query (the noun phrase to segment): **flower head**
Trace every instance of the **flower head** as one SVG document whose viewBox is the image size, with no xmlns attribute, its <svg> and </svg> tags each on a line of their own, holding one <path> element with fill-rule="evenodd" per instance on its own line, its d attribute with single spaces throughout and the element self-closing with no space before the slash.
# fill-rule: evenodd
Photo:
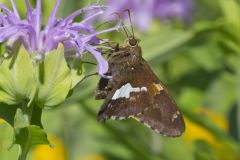
<svg viewBox="0 0 240 160">
<path fill-rule="evenodd" d="M 193 5 L 192 0 L 156 0 L 153 10 L 154 10 L 154 14 L 155 16 L 165 20 L 177 17 L 182 19 L 185 23 L 189 23 L 190 19 L 190 14 L 193 8 Z"/>
<path fill-rule="evenodd" d="M 107 72 L 108 66 L 106 61 L 101 54 L 96 48 L 99 43 L 95 38 L 97 35 L 114 30 L 118 30 L 119 25 L 102 31 L 96 32 L 90 21 L 96 17 L 104 13 L 103 6 L 94 5 L 83 8 L 76 11 L 71 14 L 64 19 L 56 17 L 57 10 L 62 0 L 57 0 L 56 4 L 44 28 L 41 30 L 41 0 L 36 0 L 36 8 L 32 8 L 29 2 L 29 0 L 25 0 L 27 11 L 25 19 L 21 19 L 18 12 L 17 8 L 13 0 L 11 0 L 13 11 L 4 6 L 0 4 L 0 8 L 5 12 L 0 14 L 0 43 L 7 41 L 8 45 L 11 46 L 18 40 L 20 40 L 29 53 L 36 53 L 39 55 L 45 55 L 52 50 L 56 49 L 59 43 L 63 43 L 65 50 L 75 48 L 77 51 L 75 56 L 80 56 L 86 51 L 92 54 L 96 59 L 98 63 L 98 73 L 103 76 Z M 95 10 L 95 12 L 79 22 L 73 22 L 74 18 L 82 13 L 91 10 Z"/>
<path fill-rule="evenodd" d="M 121 12 L 124 10 L 128 9 L 131 11 L 134 23 L 135 23 L 140 30 L 145 31 L 150 27 L 151 21 L 155 18 L 163 20 L 168 20 L 174 18 L 180 18 L 184 20 L 187 24 L 190 20 L 190 12 L 192 11 L 193 7 L 192 0 L 123 0 L 119 1 L 113 0 L 108 0 L 107 2 L 107 6 L 109 6 L 108 11 L 108 13 Z"/>
</svg>

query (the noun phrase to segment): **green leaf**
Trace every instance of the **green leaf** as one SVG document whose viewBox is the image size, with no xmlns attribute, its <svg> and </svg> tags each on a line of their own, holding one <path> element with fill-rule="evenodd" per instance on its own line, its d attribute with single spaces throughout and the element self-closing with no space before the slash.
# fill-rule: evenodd
<svg viewBox="0 0 240 160">
<path fill-rule="evenodd" d="M 195 88 L 186 87 L 182 89 L 179 95 L 180 95 L 179 98 L 178 103 L 179 101 L 179 105 L 183 107 L 189 109 L 187 110 L 192 110 L 197 107 L 200 107 L 202 105 L 204 94 L 202 90 Z"/>
<path fill-rule="evenodd" d="M 13 137 L 14 134 L 13 129 L 10 125 L 5 122 L 1 122 L 0 125 L 0 142 L 1 146 L 0 151 L 0 159 L 3 160 L 16 160 L 18 156 L 19 150 L 19 146 L 15 145 L 13 145 Z M 12 146 L 9 145 L 11 145 L 12 143 Z"/>
<path fill-rule="evenodd" d="M 162 138 L 158 138 L 160 139 L 158 143 L 162 142 L 161 143 L 161 145 L 164 146 L 161 150 L 161 154 L 162 153 L 164 158 L 157 160 L 193 160 L 193 155 L 191 145 L 190 145 L 183 139 L 179 138 L 175 138 L 173 139 L 168 137 L 164 137 Z M 172 149 L 175 148 L 177 148 L 176 152 L 175 150 L 173 155 L 172 153 L 173 153 Z M 184 146 L 184 147 L 181 146 L 185 145 Z M 158 134 L 157 136 L 159 136 Z"/>
<path fill-rule="evenodd" d="M 239 40 L 240 30 L 239 31 L 240 25 L 240 7 L 239 3 L 235 0 L 227 0 L 227 1 L 222 0 L 217 2 L 221 3 L 220 4 L 221 8 L 226 20 L 228 23 L 226 27 L 226 30 L 231 33 L 231 35 L 235 36 L 237 40 Z"/>
<path fill-rule="evenodd" d="M 230 74 L 226 72 L 223 72 L 222 74 L 209 84 L 209 86 L 206 91 L 205 98 L 205 104 L 215 110 L 222 113 L 228 113 L 231 108 L 228 106 L 234 106 L 232 105 L 236 102 L 237 98 L 236 90 L 237 78 L 235 75 Z"/>
<path fill-rule="evenodd" d="M 216 158 L 212 149 L 208 143 L 203 140 L 197 140 L 197 142 L 196 140 L 194 144 L 195 146 L 195 151 L 194 149 L 195 159 L 198 160 L 216 160 Z"/>
<path fill-rule="evenodd" d="M 194 64 L 194 62 L 200 66 L 202 68 L 207 71 L 212 72 L 212 71 L 220 69 L 224 67 L 224 59 L 223 54 L 216 45 L 209 45 L 207 46 L 195 47 L 191 50 L 191 54 L 189 54 L 193 62 Z"/>
<path fill-rule="evenodd" d="M 75 59 L 73 65 L 71 69 L 71 74 L 72 84 L 71 89 L 75 87 L 84 77 L 83 72 L 83 67 L 82 63 L 80 59 Z"/>
<path fill-rule="evenodd" d="M 34 125 L 38 126 L 42 128 L 41 118 L 42 112 L 42 108 L 41 108 L 37 106 L 32 105 L 28 107 L 26 103 L 22 103 L 21 107 L 17 108 L 16 114 L 14 116 L 14 128 L 21 128 L 26 127 L 30 125 Z"/>
<path fill-rule="evenodd" d="M 20 155 L 19 160 L 26 160 L 27 155 L 31 147 L 38 144 L 49 144 L 46 133 L 42 130 L 41 117 L 42 109 L 37 106 L 32 105 L 28 107 L 26 103 L 22 103 L 22 106 L 18 108 L 17 109 L 14 120 L 14 132 L 15 130 L 14 144 L 20 144 Z"/>
<path fill-rule="evenodd" d="M 29 124 L 29 118 L 30 118 L 28 114 L 27 115 L 26 111 L 21 110 L 23 109 L 18 108 L 15 116 L 14 124 L 14 128 L 23 128 L 28 126 Z"/>
<path fill-rule="evenodd" d="M 240 40 L 240 33 L 235 35 L 237 35 L 237 38 L 238 42 L 237 43 L 232 40 L 224 38 L 220 39 L 221 42 L 225 44 L 224 45 L 235 53 L 238 53 L 236 54 L 240 55 L 240 48 L 239 44 Z"/>
<path fill-rule="evenodd" d="M 38 91 L 37 104 L 40 106 L 53 106 L 58 104 L 64 101 L 68 93 L 71 88 L 71 73 L 69 68 L 68 67 L 64 57 L 64 50 L 63 45 L 59 46 L 57 50 L 54 50 L 47 54 L 42 63 L 39 64 L 38 69 L 39 70 L 38 74 L 38 78 L 39 82 Z"/>
<path fill-rule="evenodd" d="M 25 160 L 30 149 L 32 147 L 36 145 L 45 144 L 50 144 L 47 138 L 47 134 L 39 127 L 32 125 L 30 126 L 29 126 L 22 128 L 15 129 L 15 144 L 19 144 L 21 147 L 21 152 L 19 160 Z"/>
<path fill-rule="evenodd" d="M 171 80 L 176 81 L 187 75 L 197 71 L 198 69 L 198 68 L 197 64 L 193 63 L 191 59 L 187 55 L 183 54 L 180 54 L 176 56 L 169 61 L 167 65 L 168 73 Z"/>
<path fill-rule="evenodd" d="M 0 118 L 4 119 L 6 121 L 12 126 L 14 126 L 14 118 L 17 110 L 17 106 L 15 105 L 8 105 L 1 103 L 0 106 Z"/>
<path fill-rule="evenodd" d="M 15 134 L 15 143 L 21 145 L 23 149 L 24 148 L 27 146 L 31 147 L 32 146 L 40 144 L 50 144 L 47 138 L 47 135 L 40 127 L 32 125 L 30 126 L 16 129 Z"/>
<path fill-rule="evenodd" d="M 10 105 L 15 104 L 17 104 L 26 99 L 31 100 L 34 98 L 36 91 L 36 84 L 34 78 L 34 72 L 33 67 L 30 56 L 24 48 L 23 45 L 18 52 L 18 49 L 17 49 L 13 51 L 13 56 L 4 60 L 2 64 L 0 66 L 0 102 L 5 103 Z"/>
<path fill-rule="evenodd" d="M 0 2 L 1 4 L 5 3 L 5 0 L 0 0 Z"/>
<path fill-rule="evenodd" d="M 159 57 L 160 56 L 165 56 L 171 51 L 183 45 L 193 38 L 194 35 L 192 31 L 174 30 L 170 28 L 166 28 L 157 33 L 153 33 L 155 34 L 153 35 L 148 36 L 149 38 L 143 40 L 141 44 L 142 45 L 143 55 L 147 60 L 153 60 Z"/>
<path fill-rule="evenodd" d="M 219 2 L 226 19 L 227 19 L 227 21 L 237 26 L 240 26 L 240 7 L 239 2 L 238 4 L 236 0 L 229 0 L 225 1 L 217 1 Z"/>
</svg>

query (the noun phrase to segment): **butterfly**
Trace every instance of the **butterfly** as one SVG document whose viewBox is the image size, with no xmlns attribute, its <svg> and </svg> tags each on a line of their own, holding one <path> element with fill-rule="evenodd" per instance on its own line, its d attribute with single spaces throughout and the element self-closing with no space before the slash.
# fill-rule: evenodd
<svg viewBox="0 0 240 160">
<path fill-rule="evenodd" d="M 139 40 L 133 36 L 126 39 L 124 45 L 121 47 L 117 46 L 114 52 L 110 54 L 108 59 L 109 67 L 108 71 L 106 75 L 112 78 L 106 78 L 102 77 L 99 81 L 95 94 L 95 99 L 105 99 L 105 100 L 101 107 L 97 116 L 98 121 L 104 121 L 107 119 L 124 120 L 122 119 L 133 118 L 142 123 L 156 132 L 167 136 L 176 137 L 182 135 L 185 129 L 185 125 L 184 120 L 174 100 L 170 95 L 166 88 L 152 70 L 148 64 L 143 58 L 141 48 L 139 44 Z"/>
</svg>

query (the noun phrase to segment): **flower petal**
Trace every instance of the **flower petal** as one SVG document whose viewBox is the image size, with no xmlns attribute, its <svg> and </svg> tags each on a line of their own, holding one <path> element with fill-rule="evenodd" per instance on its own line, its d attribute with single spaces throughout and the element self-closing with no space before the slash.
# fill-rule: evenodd
<svg viewBox="0 0 240 160">
<path fill-rule="evenodd" d="M 36 17 L 35 24 L 36 36 L 38 39 L 40 31 L 41 27 L 41 0 L 37 0 L 36 11 Z"/>
<path fill-rule="evenodd" d="M 55 23 L 55 18 L 56 14 L 61 2 L 61 0 L 57 0 L 57 1 L 53 10 L 51 14 L 45 27 L 45 31 L 48 32 L 50 29 Z"/>
<path fill-rule="evenodd" d="M 57 48 L 59 43 L 64 44 L 65 50 L 75 51 L 76 56 L 80 56 L 87 51 L 93 55 L 96 59 L 98 63 L 98 69 L 99 75 L 104 76 L 108 69 L 108 65 L 107 61 L 103 58 L 100 52 L 95 49 L 96 46 L 100 44 L 100 41 L 95 36 L 108 32 L 117 30 L 120 28 L 120 24 L 114 27 L 110 28 L 97 32 L 95 30 L 92 24 L 96 17 L 104 13 L 103 9 L 105 7 L 98 5 L 89 6 L 82 9 L 80 9 L 63 19 L 56 17 L 56 14 L 62 0 L 57 0 L 54 8 L 44 29 L 41 31 L 41 0 L 36 0 L 36 7 L 34 8 L 31 7 L 29 0 L 25 0 L 27 11 L 25 19 L 20 19 L 14 0 L 11 0 L 13 11 L 9 10 L 6 6 L 0 5 L 0 9 L 4 10 L 5 13 L 0 14 L 0 42 L 8 41 L 7 44 L 11 46 L 19 39 L 23 44 L 30 54 L 34 52 L 41 54 L 47 54 L 51 51 Z M 75 17 L 82 13 L 90 10 L 95 12 L 78 22 L 73 22 Z"/>
<path fill-rule="evenodd" d="M 87 45 L 86 47 L 85 45 L 85 49 L 91 54 L 95 57 L 98 63 L 97 67 L 98 73 L 99 75 L 103 77 L 108 77 L 104 74 L 107 73 L 108 69 L 108 62 L 103 58 L 102 54 L 91 47 L 92 46 Z"/>
<path fill-rule="evenodd" d="M 15 16 L 20 19 L 20 17 L 15 3 L 14 0 L 10 0 L 12 5 Z"/>
</svg>

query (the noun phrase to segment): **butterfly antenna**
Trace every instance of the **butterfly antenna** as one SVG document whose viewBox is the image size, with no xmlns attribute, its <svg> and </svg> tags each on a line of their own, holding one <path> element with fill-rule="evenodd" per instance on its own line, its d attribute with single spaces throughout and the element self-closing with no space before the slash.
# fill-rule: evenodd
<svg viewBox="0 0 240 160">
<path fill-rule="evenodd" d="M 131 35 L 130 31 L 129 31 L 123 22 L 121 22 L 121 26 L 122 25 L 125 32 L 127 36 L 128 38 L 130 34 Z"/>
<path fill-rule="evenodd" d="M 114 22 L 110 20 L 105 22 L 104 22 L 98 25 L 95 29 L 96 30 L 97 30 L 104 25 L 109 24 Z"/>
<path fill-rule="evenodd" d="M 121 27 L 122 26 L 125 33 L 128 38 L 130 34 L 131 35 L 130 31 L 128 30 L 121 18 L 120 14 L 116 12 L 112 13 L 116 15 L 117 15 L 118 18 L 121 23 Z"/>
<path fill-rule="evenodd" d="M 128 13 L 129 18 L 130 22 L 130 24 L 132 32 L 133 39 L 135 39 L 134 30 L 133 29 L 133 25 L 131 17 L 131 13 L 129 9 L 127 9 L 123 11 L 127 11 Z"/>
</svg>

